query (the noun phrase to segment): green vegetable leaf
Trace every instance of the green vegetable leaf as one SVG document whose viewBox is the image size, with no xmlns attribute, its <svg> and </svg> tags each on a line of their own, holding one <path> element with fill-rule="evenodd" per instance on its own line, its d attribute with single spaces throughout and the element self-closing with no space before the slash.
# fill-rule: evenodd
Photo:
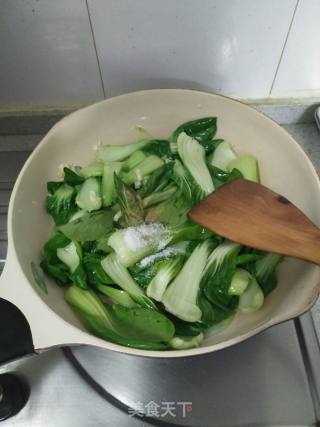
<svg viewBox="0 0 320 427">
<path fill-rule="evenodd" d="M 45 244 L 43 249 L 45 258 L 49 263 L 58 263 L 60 262 L 56 255 L 57 251 L 58 248 L 62 248 L 69 244 L 71 240 L 63 234 L 57 231 L 55 231 L 50 238 Z"/>
<path fill-rule="evenodd" d="M 120 335 L 125 336 L 132 340 L 137 340 L 151 342 L 168 342 L 174 335 L 175 330 L 173 324 L 167 317 L 155 310 L 140 307 L 134 308 L 127 308 L 117 304 L 110 307 L 115 321 L 117 322 L 116 327 Z"/>
<path fill-rule="evenodd" d="M 215 187 L 216 189 L 227 183 L 232 181 L 236 179 L 243 178 L 243 177 L 241 173 L 238 169 L 234 168 L 231 172 L 227 172 L 220 169 L 210 164 L 209 163 L 208 168 L 210 173 Z"/>
<path fill-rule="evenodd" d="M 72 285 L 65 294 L 66 301 L 78 312 L 92 332 L 104 339 L 124 345 L 140 348 L 140 344 L 145 345 L 147 349 L 154 343 L 162 344 L 158 348 L 162 349 L 165 347 L 162 343 L 171 339 L 174 334 L 174 327 L 171 321 L 164 316 L 152 310 L 145 308 L 126 308 L 119 305 L 109 306 L 104 305 L 98 296 L 91 290 L 83 290 Z"/>
<path fill-rule="evenodd" d="M 46 294 L 48 294 L 47 286 L 43 277 L 40 270 L 34 262 L 31 262 L 31 269 L 35 282 L 42 291 Z"/>
<path fill-rule="evenodd" d="M 176 194 L 177 190 L 177 187 L 173 185 L 167 185 L 169 186 L 160 191 L 156 192 L 153 193 L 143 199 L 143 207 L 146 208 L 165 201 L 169 199 Z"/>
<path fill-rule="evenodd" d="M 145 342 L 138 340 L 131 340 L 116 333 L 109 329 L 104 325 L 94 316 L 88 314 L 78 309 L 76 309 L 86 326 L 92 333 L 102 339 L 127 347 L 131 348 L 135 348 L 145 350 L 152 350 L 156 351 L 165 350 L 169 347 L 169 343 L 155 342 Z"/>
<path fill-rule="evenodd" d="M 278 280 L 276 274 L 276 269 L 278 265 L 284 258 L 282 255 L 271 253 L 267 253 L 253 264 L 248 265 L 247 268 L 256 278 L 265 296 L 266 296 L 276 288 Z"/>
<path fill-rule="evenodd" d="M 160 140 L 156 139 L 154 140 L 150 140 L 148 144 L 142 149 L 147 153 L 156 155 L 160 157 L 165 157 L 170 158 L 172 157 L 172 153 L 170 148 L 170 144 L 168 140 Z"/>
<path fill-rule="evenodd" d="M 143 198 L 144 197 L 152 193 L 161 191 L 166 187 L 169 182 L 173 172 L 174 163 L 170 162 L 163 165 L 151 173 L 146 182 L 140 190 L 139 192 Z"/>
<path fill-rule="evenodd" d="M 75 189 L 67 184 L 63 184 L 52 194 L 48 195 L 46 201 L 46 208 L 48 212 L 53 218 L 56 224 L 59 225 L 67 223 L 70 217 L 76 208 L 75 203 Z"/>
<path fill-rule="evenodd" d="M 208 263 L 201 282 L 201 291 L 205 296 L 213 305 L 213 306 L 229 312 L 237 307 L 239 298 L 233 295 L 229 295 L 229 290 L 232 278 L 236 270 L 236 259 L 240 249 L 240 245 L 227 241 L 226 241 L 214 249 L 208 260 Z"/>
<path fill-rule="evenodd" d="M 216 149 L 224 140 L 222 139 L 212 139 L 203 142 L 199 141 L 198 140 L 205 150 L 206 156 L 208 156 L 213 153 Z"/>
<path fill-rule="evenodd" d="M 140 195 L 134 190 L 129 186 L 122 181 L 115 173 L 114 176 L 114 180 L 116 192 L 116 199 L 122 213 L 121 221 L 121 225 L 125 227 L 134 226 L 138 225 L 142 223 L 144 219 L 144 215 L 143 204 Z"/>
<path fill-rule="evenodd" d="M 45 273 L 49 276 L 55 279 L 56 283 L 61 287 L 65 286 L 71 282 L 70 277 L 69 279 L 68 269 L 65 265 L 61 263 L 51 264 L 48 260 L 44 259 L 40 264 L 40 266 L 44 272 Z"/>
<path fill-rule="evenodd" d="M 76 173 L 70 169 L 66 167 L 65 166 L 63 170 L 64 172 L 64 180 L 65 184 L 67 184 L 74 187 L 74 186 L 82 184 L 84 182 L 84 178 Z"/>
<path fill-rule="evenodd" d="M 82 260 L 85 271 L 86 271 L 89 284 L 93 285 L 108 284 L 113 284 L 114 282 L 107 274 L 102 267 L 101 262 L 104 256 L 96 254 L 85 254 Z"/>
<path fill-rule="evenodd" d="M 191 207 L 190 202 L 184 197 L 178 193 L 170 199 L 156 205 L 152 206 L 148 210 L 145 219 L 146 223 L 153 223 L 158 222 L 175 227 L 180 225 L 184 223 L 187 219 L 187 215 Z"/>
<path fill-rule="evenodd" d="M 140 306 L 129 296 L 129 294 L 122 290 L 110 286 L 102 285 L 95 285 L 95 289 L 112 300 L 112 302 L 119 304 L 125 307 L 131 308 Z"/>
<path fill-rule="evenodd" d="M 47 190 L 49 194 L 49 195 L 53 195 L 63 184 L 63 181 L 57 182 L 53 181 L 49 181 L 48 183 L 47 181 Z"/>
<path fill-rule="evenodd" d="M 87 282 L 87 276 L 85 271 L 81 263 L 80 263 L 76 269 L 71 273 L 69 275 L 72 282 L 77 286 L 82 289 L 87 289 L 89 288 Z"/>
<path fill-rule="evenodd" d="M 177 142 L 177 146 L 179 155 L 184 165 L 192 176 L 194 180 L 201 189 L 203 194 L 202 198 L 208 195 L 214 191 L 214 187 L 210 173 L 206 164 L 205 157 L 205 151 L 203 147 L 196 140 L 189 136 L 185 133 L 181 133 L 178 137 Z"/>
<path fill-rule="evenodd" d="M 196 119 L 182 124 L 174 131 L 170 137 L 170 141 L 177 141 L 179 135 L 183 132 L 189 136 L 197 140 L 198 142 L 203 143 L 210 140 L 214 137 L 217 130 L 217 117 L 206 117 L 204 118 Z"/>
<path fill-rule="evenodd" d="M 113 226 L 113 214 L 111 210 L 105 209 L 107 210 L 101 210 L 97 212 L 92 212 L 67 224 L 58 227 L 58 230 L 71 240 L 82 242 L 88 241 L 97 240 L 105 236 L 112 230 Z"/>
</svg>

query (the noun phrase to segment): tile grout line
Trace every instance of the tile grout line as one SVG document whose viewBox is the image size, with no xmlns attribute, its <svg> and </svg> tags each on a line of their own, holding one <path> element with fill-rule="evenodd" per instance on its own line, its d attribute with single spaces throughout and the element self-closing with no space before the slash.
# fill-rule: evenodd
<svg viewBox="0 0 320 427">
<path fill-rule="evenodd" d="M 284 43 L 279 60 L 271 86 L 269 93 L 269 96 L 271 96 L 275 83 L 278 73 L 280 66 L 289 37 L 291 30 L 295 17 L 296 13 L 300 0 L 297 0 L 296 5 L 294 9 L 292 17 L 288 30 Z"/>
<path fill-rule="evenodd" d="M 103 94 L 104 100 L 106 97 L 106 93 L 104 85 L 103 77 L 98 54 L 93 28 L 90 11 L 89 7 L 88 0 L 85 0 L 86 4 L 87 11 L 89 20 L 90 27 L 92 36 L 94 48 L 97 61 L 98 67 L 101 83 Z"/>
</svg>

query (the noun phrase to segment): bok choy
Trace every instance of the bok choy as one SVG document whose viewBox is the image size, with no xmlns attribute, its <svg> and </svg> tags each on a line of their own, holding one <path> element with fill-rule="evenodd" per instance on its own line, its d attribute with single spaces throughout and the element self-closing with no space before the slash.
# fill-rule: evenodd
<svg viewBox="0 0 320 427">
<path fill-rule="evenodd" d="M 203 117 L 180 124 L 167 139 L 157 139 L 146 132 L 147 139 L 120 145 L 98 145 L 96 161 L 81 166 L 63 167 L 63 179 L 47 182 L 48 195 L 44 206 L 54 222 L 54 229 L 44 246 L 40 265 L 44 273 L 65 290 L 65 299 L 87 329 L 96 336 L 118 345 L 147 350 L 184 350 L 200 346 L 209 336 L 219 333 L 237 318 L 236 312 L 246 316 L 262 307 L 267 296 L 277 285 L 277 267 L 284 257 L 280 255 L 261 252 L 227 240 L 188 220 L 188 213 L 195 204 L 218 188 L 235 179 L 242 178 L 260 182 L 258 160 L 249 153 L 239 155 L 230 143 L 217 136 L 218 128 L 216 117 Z M 48 281 L 46 288 L 49 294 L 52 283 Z"/>
</svg>

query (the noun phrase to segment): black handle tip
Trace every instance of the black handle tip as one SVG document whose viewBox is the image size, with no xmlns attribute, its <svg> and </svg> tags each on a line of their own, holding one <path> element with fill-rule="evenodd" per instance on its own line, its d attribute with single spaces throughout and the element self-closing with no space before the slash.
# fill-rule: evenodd
<svg viewBox="0 0 320 427">
<path fill-rule="evenodd" d="M 26 382 L 16 375 L 12 374 L 2 374 L 0 377 L 0 422 L 5 420 L 15 415 L 24 407 L 28 400 L 30 394 L 30 390 Z"/>
<path fill-rule="evenodd" d="M 22 312 L 12 303 L 4 299 L 0 298 L 0 323 L 1 327 L 0 332 L 0 365 L 2 364 L 34 352 L 32 336 L 29 324 Z"/>
</svg>

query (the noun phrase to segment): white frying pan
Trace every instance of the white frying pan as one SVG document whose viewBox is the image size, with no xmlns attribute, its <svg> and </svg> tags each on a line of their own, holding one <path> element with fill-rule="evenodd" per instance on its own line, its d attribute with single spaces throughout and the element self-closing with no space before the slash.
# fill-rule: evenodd
<svg viewBox="0 0 320 427">
<path fill-rule="evenodd" d="M 267 298 L 261 311 L 248 315 L 238 314 L 231 325 L 221 333 L 206 339 L 199 348 L 181 351 L 149 351 L 127 348 L 99 339 L 86 331 L 63 299 L 63 290 L 47 279 L 49 292 L 47 296 L 35 285 L 30 266 L 31 261 L 39 263 L 43 244 L 49 236 L 52 223 L 44 208 L 47 180 L 57 180 L 57 171 L 60 163 L 87 164 L 95 159 L 93 147 L 100 142 L 112 144 L 128 143 L 144 136 L 139 130 L 139 126 L 158 138 L 165 138 L 180 124 L 190 119 L 213 115 L 218 117 L 218 135 L 234 145 L 238 153 L 251 153 L 259 159 L 262 183 L 285 196 L 303 210 L 316 224 L 320 225 L 320 191 L 319 180 L 313 166 L 303 151 L 287 132 L 268 118 L 240 102 L 217 95 L 187 90 L 149 90 L 130 94 L 110 99 L 80 110 L 65 118 L 52 128 L 27 161 L 16 182 L 10 201 L 8 220 L 8 234 L 9 244 L 7 260 L 0 282 L 0 363 L 33 351 L 38 352 L 54 346 L 86 344 L 120 352 L 151 357 L 175 357 L 196 355 L 215 351 L 242 341 L 273 325 L 300 315 L 311 307 L 319 294 L 320 269 L 316 266 L 292 259 L 285 260 L 280 267 L 278 288 Z"/>
</svg>

